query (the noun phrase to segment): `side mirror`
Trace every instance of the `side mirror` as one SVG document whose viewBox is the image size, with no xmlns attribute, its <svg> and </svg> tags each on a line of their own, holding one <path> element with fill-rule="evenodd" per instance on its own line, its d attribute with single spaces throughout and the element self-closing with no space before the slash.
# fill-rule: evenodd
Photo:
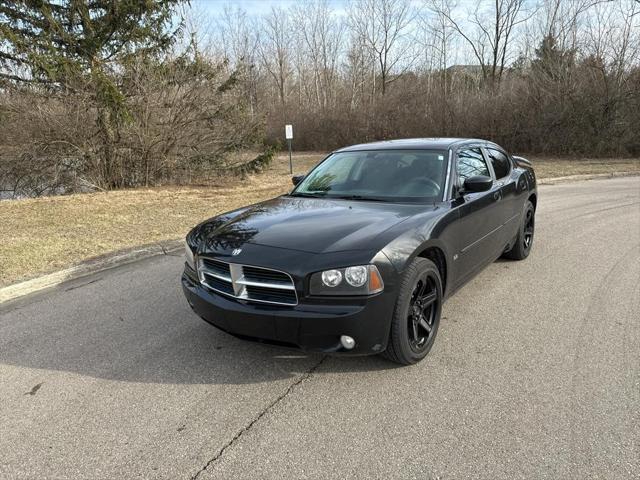
<svg viewBox="0 0 640 480">
<path fill-rule="evenodd" d="M 472 193 L 481 192 L 489 190 L 492 186 L 493 182 L 492 178 L 485 176 L 474 176 L 467 178 L 464 182 L 463 193 Z"/>
<path fill-rule="evenodd" d="M 292 180 L 293 185 L 296 186 L 305 178 L 305 175 L 301 174 L 302 175 L 294 175 L 291 180 Z"/>
</svg>

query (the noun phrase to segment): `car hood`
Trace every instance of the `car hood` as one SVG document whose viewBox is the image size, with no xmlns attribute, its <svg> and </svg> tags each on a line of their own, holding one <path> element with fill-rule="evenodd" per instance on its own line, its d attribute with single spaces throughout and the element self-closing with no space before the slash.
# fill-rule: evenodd
<svg viewBox="0 0 640 480">
<path fill-rule="evenodd" d="M 200 225 L 197 234 L 200 240 L 201 252 L 217 252 L 240 248 L 245 244 L 252 244 L 315 253 L 322 253 L 353 250 L 369 250 L 382 248 L 376 244 L 375 239 L 385 231 L 412 216 L 431 207 L 423 205 L 413 205 L 376 202 L 282 196 L 240 210 L 216 217 Z"/>
</svg>

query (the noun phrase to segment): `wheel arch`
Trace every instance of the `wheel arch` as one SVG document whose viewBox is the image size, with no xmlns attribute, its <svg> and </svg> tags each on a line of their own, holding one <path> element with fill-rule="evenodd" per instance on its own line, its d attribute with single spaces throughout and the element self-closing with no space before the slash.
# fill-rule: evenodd
<svg viewBox="0 0 640 480">
<path fill-rule="evenodd" d="M 533 205 L 535 211 L 537 208 L 537 196 L 536 192 L 532 192 L 529 196 L 528 199 Z"/>
<path fill-rule="evenodd" d="M 437 266 L 442 282 L 443 295 L 447 290 L 447 276 L 449 272 L 448 269 L 447 258 L 444 250 L 440 246 L 431 244 L 432 245 L 427 245 L 418 250 L 414 256 L 429 259 Z"/>
</svg>

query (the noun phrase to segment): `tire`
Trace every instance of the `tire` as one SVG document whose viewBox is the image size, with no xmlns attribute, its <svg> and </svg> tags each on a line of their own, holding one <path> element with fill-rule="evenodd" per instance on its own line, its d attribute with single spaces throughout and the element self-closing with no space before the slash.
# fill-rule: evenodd
<svg viewBox="0 0 640 480">
<path fill-rule="evenodd" d="M 399 294 L 397 298 L 392 320 L 387 349 L 382 355 L 391 361 L 404 365 L 415 364 L 424 358 L 429 352 L 435 340 L 440 321 L 443 298 L 442 282 L 438 268 L 432 261 L 424 258 L 415 258 L 406 270 L 400 282 Z"/>
<path fill-rule="evenodd" d="M 535 227 L 535 209 L 533 205 L 530 201 L 527 201 L 522 219 L 515 242 L 511 249 L 503 254 L 504 257 L 515 260 L 522 260 L 528 257 L 533 244 Z"/>
</svg>

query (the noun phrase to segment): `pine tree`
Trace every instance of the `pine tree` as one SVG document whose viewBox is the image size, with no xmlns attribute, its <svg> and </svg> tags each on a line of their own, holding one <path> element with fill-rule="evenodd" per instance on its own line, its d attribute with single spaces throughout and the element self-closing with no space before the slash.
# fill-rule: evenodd
<svg viewBox="0 0 640 480">
<path fill-rule="evenodd" d="M 80 91 L 87 94 L 96 110 L 97 126 L 101 136 L 103 148 L 100 157 L 103 184 L 106 188 L 117 186 L 117 176 L 115 170 L 116 156 L 114 149 L 120 126 L 128 122 L 128 112 L 125 98 L 118 84 L 118 71 L 131 55 L 158 55 L 170 47 L 177 34 L 174 15 L 177 5 L 184 0 L 10 0 L 0 2 L 0 88 L 8 83 L 18 85 L 38 85 L 51 91 Z"/>
</svg>

